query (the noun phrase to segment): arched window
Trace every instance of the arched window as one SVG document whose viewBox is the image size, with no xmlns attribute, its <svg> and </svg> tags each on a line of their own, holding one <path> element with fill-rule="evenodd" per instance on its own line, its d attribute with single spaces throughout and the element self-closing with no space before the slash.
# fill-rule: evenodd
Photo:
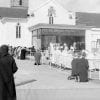
<svg viewBox="0 0 100 100">
<path fill-rule="evenodd" d="M 48 10 L 49 23 L 49 24 L 53 24 L 54 22 L 54 18 L 56 14 L 55 11 L 55 9 L 51 6 Z"/>
<path fill-rule="evenodd" d="M 21 27 L 19 23 L 17 23 L 16 28 L 16 38 L 21 38 Z"/>
<path fill-rule="evenodd" d="M 18 38 L 18 24 L 16 27 L 16 38 Z"/>
</svg>

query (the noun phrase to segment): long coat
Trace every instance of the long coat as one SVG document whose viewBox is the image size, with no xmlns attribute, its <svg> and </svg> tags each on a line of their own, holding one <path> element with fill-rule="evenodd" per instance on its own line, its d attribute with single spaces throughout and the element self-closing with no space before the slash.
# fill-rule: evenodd
<svg viewBox="0 0 100 100">
<path fill-rule="evenodd" d="M 88 69 L 89 67 L 88 60 L 84 58 L 81 58 L 77 64 L 77 71 L 79 75 L 80 81 L 81 82 L 87 82 L 88 80 Z"/>
<path fill-rule="evenodd" d="M 26 49 L 24 47 L 21 51 L 20 59 L 23 60 L 26 58 Z"/>
<path fill-rule="evenodd" d="M 36 51 L 34 55 L 35 59 L 35 63 L 39 65 L 40 64 L 41 56 L 41 52 L 37 51 L 37 53 Z"/>
<path fill-rule="evenodd" d="M 71 74 L 72 76 L 76 76 L 78 74 L 77 69 L 77 64 L 79 60 L 78 58 L 74 58 L 71 63 L 72 69 L 72 73 Z"/>
<path fill-rule="evenodd" d="M 14 79 L 13 75 L 17 70 L 18 69 L 15 62 L 14 58 L 8 54 L 7 55 L 3 55 L 0 59 L 0 100 L 16 100 L 16 93 Z"/>
</svg>

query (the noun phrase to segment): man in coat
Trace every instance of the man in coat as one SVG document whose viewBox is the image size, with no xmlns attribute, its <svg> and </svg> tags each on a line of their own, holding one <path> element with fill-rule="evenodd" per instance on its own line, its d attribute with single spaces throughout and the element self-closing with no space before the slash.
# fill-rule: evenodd
<svg viewBox="0 0 100 100">
<path fill-rule="evenodd" d="M 26 58 L 26 48 L 24 46 L 21 50 L 20 60 L 21 58 L 21 60 L 25 60 Z"/>
<path fill-rule="evenodd" d="M 77 64 L 80 58 L 79 59 L 80 55 L 80 54 L 76 52 L 75 52 L 73 56 L 73 61 L 72 59 L 71 65 L 72 69 L 71 76 L 68 77 L 69 80 L 74 79 L 77 81 L 79 80 L 78 77 L 79 76 L 78 73 L 77 68 Z"/>
<path fill-rule="evenodd" d="M 2 45 L 0 48 L 0 100 L 16 100 L 16 92 L 14 80 L 13 74 L 17 71 L 18 68 L 17 68 L 14 58 L 10 55 L 8 53 L 8 46 L 6 45 Z"/>
<path fill-rule="evenodd" d="M 85 53 L 82 53 L 82 59 L 81 57 L 77 64 L 77 70 L 79 77 L 80 82 L 88 82 L 88 72 L 89 66 L 88 61 L 89 60 L 85 59 L 86 55 Z"/>
<path fill-rule="evenodd" d="M 77 64 L 79 60 L 79 56 L 78 53 L 75 53 L 73 59 L 71 63 L 72 69 L 72 71 L 71 76 L 74 77 L 75 77 L 76 81 L 78 81 L 78 77 L 77 68 Z"/>
</svg>

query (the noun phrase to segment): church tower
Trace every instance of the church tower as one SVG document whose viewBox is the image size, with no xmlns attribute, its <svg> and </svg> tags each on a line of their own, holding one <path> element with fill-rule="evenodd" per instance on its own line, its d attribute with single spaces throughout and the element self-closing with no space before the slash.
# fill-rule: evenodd
<svg viewBox="0 0 100 100">
<path fill-rule="evenodd" d="M 11 7 L 14 8 L 28 8 L 28 0 L 11 0 Z"/>
</svg>

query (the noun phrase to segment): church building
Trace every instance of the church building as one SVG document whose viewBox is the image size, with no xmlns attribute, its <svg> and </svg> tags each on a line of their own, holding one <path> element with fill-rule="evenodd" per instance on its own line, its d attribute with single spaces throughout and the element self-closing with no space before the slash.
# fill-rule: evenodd
<svg viewBox="0 0 100 100">
<path fill-rule="evenodd" d="M 67 43 L 68 45 L 69 46 L 76 42 L 84 43 L 85 47 L 83 47 L 89 51 L 91 51 L 91 47 L 100 39 L 99 30 L 96 30 L 94 26 L 88 26 L 80 24 L 76 24 L 76 20 L 77 20 L 76 16 L 76 12 L 67 11 L 66 9 L 55 0 L 49 0 L 41 5 L 40 5 L 35 9 L 30 8 L 30 4 L 32 3 L 32 0 L 9 0 L 10 4 L 10 6 L 6 8 L 7 7 L 0 7 L 0 15 L 1 19 L 0 26 L 0 45 L 4 44 L 8 44 L 14 46 L 24 46 L 28 47 L 35 46 L 35 48 L 41 48 L 45 49 L 49 46 L 50 42 L 55 43 Z"/>
</svg>

